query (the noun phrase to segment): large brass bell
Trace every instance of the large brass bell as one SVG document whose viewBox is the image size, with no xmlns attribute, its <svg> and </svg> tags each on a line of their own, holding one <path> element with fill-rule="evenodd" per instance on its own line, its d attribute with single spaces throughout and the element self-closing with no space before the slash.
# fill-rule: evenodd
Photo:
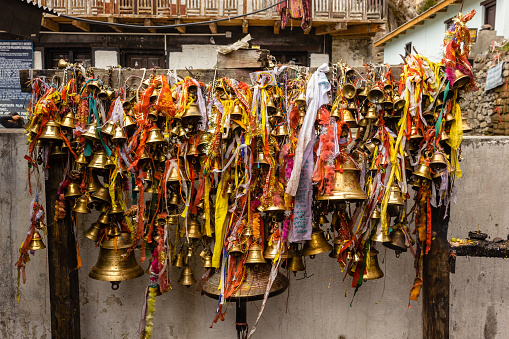
<svg viewBox="0 0 509 339">
<path fill-rule="evenodd" d="M 396 182 L 394 182 L 390 188 L 389 192 L 389 196 L 388 205 L 404 205 L 404 201 L 401 189 L 400 188 Z"/>
<path fill-rule="evenodd" d="M 185 286 L 189 286 L 193 285 L 197 282 L 194 276 L 194 274 L 192 270 L 189 266 L 185 266 L 184 270 L 182 271 L 180 279 L 179 278 L 178 283 Z"/>
<path fill-rule="evenodd" d="M 163 137 L 160 129 L 156 126 L 150 130 L 148 136 L 146 140 L 146 144 L 149 145 L 162 143 L 164 142 L 164 138 Z"/>
<path fill-rule="evenodd" d="M 413 173 L 413 175 L 424 178 L 430 180 L 432 179 L 431 174 L 431 170 L 429 166 L 424 162 L 423 162 L 419 164 L 417 168 Z"/>
<path fill-rule="evenodd" d="M 313 227 L 311 236 L 311 240 L 306 241 L 302 251 L 302 256 L 309 256 L 313 259 L 317 253 L 318 254 L 331 251 L 334 248 L 326 240 L 324 235 L 324 231 L 317 227 Z"/>
<path fill-rule="evenodd" d="M 183 123 L 184 122 L 195 123 L 199 121 L 201 118 L 201 114 L 198 106 L 196 102 L 192 102 L 186 110 L 182 116 Z"/>
<path fill-rule="evenodd" d="M 97 191 L 92 194 L 92 198 L 95 199 L 99 200 L 103 203 L 111 204 L 111 198 L 109 193 L 109 189 L 103 186 L 101 186 Z"/>
<path fill-rule="evenodd" d="M 37 250 L 46 248 L 46 247 L 39 232 L 36 230 L 35 230 L 31 240 L 28 247 L 29 250 Z"/>
<path fill-rule="evenodd" d="M 357 90 L 353 84 L 348 83 L 344 85 L 342 89 L 344 97 L 349 100 L 353 99 L 355 96 L 357 92 Z"/>
<path fill-rule="evenodd" d="M 444 169 L 448 167 L 448 163 L 446 158 L 444 154 L 440 152 L 435 152 L 431 157 L 429 167 L 433 170 L 435 171 L 439 171 Z"/>
<path fill-rule="evenodd" d="M 73 111 L 71 110 L 65 115 L 60 124 L 61 127 L 69 128 L 71 129 L 75 128 L 74 119 L 75 117 Z"/>
<path fill-rule="evenodd" d="M 38 138 L 40 140 L 47 141 L 51 141 L 62 140 L 62 138 L 60 134 L 60 129 L 58 124 L 56 123 L 51 119 L 50 119 L 43 128 L 41 133 Z"/>
<path fill-rule="evenodd" d="M 84 233 L 86 237 L 96 242 L 99 240 L 99 234 L 101 230 L 102 227 L 101 226 L 98 222 L 94 222 L 91 227 Z"/>
<path fill-rule="evenodd" d="M 261 246 L 257 243 L 255 243 L 249 248 L 247 258 L 245 262 L 247 264 L 257 264 L 266 263 L 265 259 L 263 255 L 263 250 Z"/>
<path fill-rule="evenodd" d="M 121 126 L 116 126 L 114 130 L 114 133 L 112 138 L 112 142 L 117 143 L 123 143 L 127 141 L 127 139 L 123 129 Z M 149 135 L 150 137 L 150 134 Z M 148 141 L 148 138 L 147 139 Z"/>
<path fill-rule="evenodd" d="M 384 99 L 384 95 L 382 90 L 376 86 L 369 91 L 367 97 L 369 101 L 373 104 L 377 104 L 382 103 L 382 102 Z"/>
<path fill-rule="evenodd" d="M 87 86 L 87 90 L 92 93 L 99 93 L 101 89 L 102 86 L 100 84 L 97 80 L 92 81 L 88 82 Z"/>
<path fill-rule="evenodd" d="M 122 235 L 105 240 L 100 243 L 100 250 L 97 262 L 90 272 L 89 277 L 98 280 L 112 282 L 112 289 L 117 290 L 120 281 L 129 280 L 142 276 L 144 272 L 141 266 L 138 264 L 134 255 L 134 251 L 128 252 L 128 250 L 132 243 L 130 234 L 125 233 L 120 233 Z"/>
<path fill-rule="evenodd" d="M 455 71 L 455 79 L 452 85 L 454 86 L 451 86 L 455 89 L 459 89 L 463 87 L 469 83 L 471 79 L 470 76 L 464 74 L 461 70 L 457 69 Z"/>
<path fill-rule="evenodd" d="M 300 271 L 304 271 L 305 269 L 305 264 L 304 264 L 302 255 L 298 254 L 297 255 L 290 257 L 286 266 L 286 269 L 295 273 Z"/>
<path fill-rule="evenodd" d="M 388 242 L 384 242 L 383 245 L 387 247 L 396 251 L 396 255 L 398 258 L 401 252 L 406 252 L 407 250 L 406 242 L 404 233 L 400 228 L 399 226 L 393 229 L 389 236 L 390 236 L 390 241 Z"/>
<path fill-rule="evenodd" d="M 78 198 L 75 204 L 72 209 L 72 211 L 83 214 L 90 213 L 90 210 L 88 206 L 88 200 L 86 196 L 87 195 L 83 195 L 79 198 Z"/>
<path fill-rule="evenodd" d="M 66 190 L 66 192 L 64 196 L 66 198 L 72 198 L 76 197 L 81 196 L 81 190 L 80 186 L 76 183 L 75 182 L 71 182 L 68 186 Z"/>
<path fill-rule="evenodd" d="M 82 134 L 82 137 L 93 142 L 95 141 L 99 141 L 98 133 L 97 131 L 97 127 L 95 123 L 92 123 L 88 125 L 86 130 L 85 133 Z"/>
<path fill-rule="evenodd" d="M 367 196 L 361 188 L 359 182 L 360 171 L 356 168 L 351 159 L 348 158 L 343 164 L 343 174 L 339 170 L 335 172 L 334 184 L 332 190 L 332 194 L 324 193 L 318 195 L 317 200 L 366 200 Z"/>
<path fill-rule="evenodd" d="M 106 169 L 105 165 L 106 165 L 107 160 L 107 156 L 106 152 L 102 149 L 100 149 L 95 152 L 94 153 L 87 167 L 89 168 L 102 169 Z"/>
<path fill-rule="evenodd" d="M 366 270 L 364 274 L 363 272 L 363 280 L 365 281 L 369 280 L 373 280 L 382 278 L 385 275 L 379 266 L 377 256 L 379 253 L 375 248 L 371 248 L 370 253 L 369 251 L 370 261 L 370 266 L 365 268 L 367 269 Z M 355 272 L 349 271 L 349 274 L 353 276 Z"/>
<path fill-rule="evenodd" d="M 64 69 L 70 66 L 72 64 L 68 62 L 63 59 L 60 59 L 58 62 L 57 67 L 60 69 Z"/>
</svg>

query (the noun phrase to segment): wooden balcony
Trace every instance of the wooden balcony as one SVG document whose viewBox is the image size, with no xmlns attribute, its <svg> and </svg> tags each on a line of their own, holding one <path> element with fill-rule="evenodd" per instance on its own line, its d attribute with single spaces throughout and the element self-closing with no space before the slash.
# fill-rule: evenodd
<svg viewBox="0 0 509 339">
<path fill-rule="evenodd" d="M 61 13 L 74 16 L 99 19 L 113 16 L 120 19 L 163 19 L 167 20 L 178 19 L 185 21 L 196 21 L 214 18 L 223 18 L 248 13 L 262 9 L 277 2 L 277 0 L 38 0 L 38 2 Z M 335 22 L 382 21 L 386 16 L 386 0 L 312 0 L 310 4 L 311 8 L 311 21 L 318 23 Z M 260 21 L 262 25 L 268 25 L 270 21 L 278 20 L 278 14 L 275 8 L 246 17 L 251 21 Z"/>
</svg>

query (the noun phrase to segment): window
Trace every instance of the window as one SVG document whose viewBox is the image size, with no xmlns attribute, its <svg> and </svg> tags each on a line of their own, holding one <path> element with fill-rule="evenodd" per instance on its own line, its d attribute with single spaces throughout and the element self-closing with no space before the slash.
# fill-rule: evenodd
<svg viewBox="0 0 509 339">
<path fill-rule="evenodd" d="M 481 5 L 484 6 L 484 24 L 488 24 L 492 27 L 494 28 L 495 26 L 495 22 L 496 4 L 496 0 L 488 0 L 481 2 Z"/>
<path fill-rule="evenodd" d="M 412 52 L 412 42 L 410 42 L 405 45 L 405 57 L 411 54 Z"/>
</svg>

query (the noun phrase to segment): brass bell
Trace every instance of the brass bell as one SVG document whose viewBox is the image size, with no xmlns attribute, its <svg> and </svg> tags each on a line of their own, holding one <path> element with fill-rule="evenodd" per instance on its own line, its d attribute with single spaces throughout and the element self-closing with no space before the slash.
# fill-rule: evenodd
<svg viewBox="0 0 509 339">
<path fill-rule="evenodd" d="M 248 264 L 257 264 L 266 263 L 265 259 L 263 255 L 263 250 L 261 246 L 257 243 L 253 243 L 255 244 L 252 244 L 248 251 L 247 257 L 245 263 Z"/>
<path fill-rule="evenodd" d="M 347 109 L 348 110 L 353 113 L 353 112 L 357 112 L 358 110 L 356 105 L 354 101 L 352 101 L 348 104 Z"/>
<path fill-rule="evenodd" d="M 60 69 L 64 69 L 70 66 L 72 64 L 68 62 L 63 59 L 60 59 L 58 62 L 57 67 Z"/>
<path fill-rule="evenodd" d="M 305 105 L 306 103 L 306 95 L 304 90 L 302 91 L 301 91 L 295 100 L 295 104 L 299 106 Z"/>
<path fill-rule="evenodd" d="M 114 161 L 114 158 L 112 157 L 107 157 L 107 159 L 104 167 L 109 170 L 113 169 L 117 166 L 116 165 Z"/>
<path fill-rule="evenodd" d="M 115 124 L 110 119 L 101 129 L 101 133 L 104 134 L 111 136 L 113 136 L 115 129 Z"/>
<path fill-rule="evenodd" d="M 82 137 L 93 142 L 95 141 L 99 141 L 99 139 L 97 131 L 97 127 L 95 123 L 92 123 L 88 125 L 86 130 L 85 133 L 82 134 Z"/>
<path fill-rule="evenodd" d="M 114 92 L 112 90 L 108 90 L 103 88 L 97 95 L 97 98 L 100 100 L 107 100 L 113 97 Z"/>
<path fill-rule="evenodd" d="M 396 182 L 394 182 L 390 188 L 389 192 L 389 196 L 388 205 L 404 205 L 404 201 L 401 189 L 400 188 Z"/>
<path fill-rule="evenodd" d="M 242 119 L 242 110 L 240 106 L 237 102 L 233 108 L 232 112 L 230 114 L 231 119 L 240 120 Z"/>
<path fill-rule="evenodd" d="M 269 162 L 267 160 L 263 151 L 258 151 L 257 159 L 254 161 L 254 165 L 258 167 L 265 167 L 270 166 Z"/>
<path fill-rule="evenodd" d="M 184 267 L 185 263 L 184 262 L 184 257 L 182 253 L 178 253 L 173 262 L 173 266 L 181 268 Z"/>
<path fill-rule="evenodd" d="M 117 214 L 124 213 L 124 211 L 121 206 L 119 202 L 118 201 L 112 206 L 111 210 L 109 210 L 108 214 Z"/>
<path fill-rule="evenodd" d="M 373 219 L 376 220 L 381 219 L 381 214 L 378 208 L 375 207 L 375 208 L 372 213 L 371 216 L 372 221 Z"/>
<path fill-rule="evenodd" d="M 92 194 L 92 198 L 95 199 L 99 200 L 103 203 L 111 204 L 111 198 L 109 193 L 109 189 L 103 186 L 97 190 L 97 191 Z"/>
<path fill-rule="evenodd" d="M 373 241 L 385 243 L 391 241 L 391 239 L 389 235 L 383 232 L 381 225 L 380 223 L 377 228 L 376 232 L 372 239 Z"/>
<path fill-rule="evenodd" d="M 46 248 L 46 247 L 39 232 L 36 229 L 29 244 L 28 249 L 34 251 L 32 250 L 37 250 Z"/>
<path fill-rule="evenodd" d="M 424 138 L 421 133 L 419 129 L 414 125 L 411 127 L 411 131 L 410 134 L 411 134 L 409 139 L 415 141 L 419 141 L 423 139 Z"/>
<path fill-rule="evenodd" d="M 203 235 L 201 231 L 201 226 L 200 222 L 195 218 L 197 217 L 190 216 L 188 219 L 187 232 L 187 236 L 188 234 L 189 238 L 198 239 L 202 237 Z M 186 234 L 185 224 L 182 224 L 182 226 L 180 230 L 181 236 L 185 238 Z"/>
<path fill-rule="evenodd" d="M 210 255 L 206 255 L 203 259 L 203 263 L 202 268 L 212 268 L 212 255 L 208 254 Z"/>
<path fill-rule="evenodd" d="M 194 142 L 190 142 L 188 146 L 189 146 L 186 155 L 189 156 L 196 156 L 201 154 L 198 150 L 197 146 Z"/>
<path fill-rule="evenodd" d="M 85 165 L 89 163 L 88 162 L 84 154 L 82 153 L 80 153 L 80 154 L 76 160 L 74 161 L 77 163 L 81 165 Z"/>
<path fill-rule="evenodd" d="M 112 289 L 118 289 L 119 281 L 130 280 L 141 276 L 145 273 L 142 268 L 137 262 L 133 251 L 127 252 L 132 243 L 130 235 L 126 233 L 120 233 L 122 235 L 105 240 L 100 243 L 100 250 L 97 262 L 90 272 L 88 277 L 98 280 L 112 282 Z"/>
<path fill-rule="evenodd" d="M 100 224 L 107 225 L 111 224 L 110 223 L 110 219 L 108 214 L 103 212 L 103 214 L 102 212 L 97 220 Z"/>
<path fill-rule="evenodd" d="M 343 121 L 351 128 L 356 128 L 357 126 L 357 122 L 352 113 L 350 110 L 343 110 Z"/>
<path fill-rule="evenodd" d="M 376 115 L 376 110 L 374 106 L 370 106 L 368 109 L 367 113 L 364 117 L 364 119 L 369 120 L 374 120 L 378 118 L 377 113 Z"/>
<path fill-rule="evenodd" d="M 394 109 L 398 111 L 402 110 L 405 106 L 405 100 L 401 98 L 397 95 L 395 95 L 393 100 L 394 104 Z"/>
<path fill-rule="evenodd" d="M 106 165 L 107 160 L 107 156 L 106 152 L 102 149 L 100 149 L 95 152 L 94 153 L 87 167 L 90 168 L 102 169 L 106 169 L 105 165 Z"/>
<path fill-rule="evenodd" d="M 163 137 L 160 129 L 156 126 L 150 130 L 148 136 L 146 140 L 146 144 L 149 145 L 162 143 L 164 142 L 164 138 Z"/>
<path fill-rule="evenodd" d="M 357 97 L 358 97 L 360 101 L 364 101 L 367 97 L 368 93 L 367 87 L 362 87 L 357 89 Z"/>
<path fill-rule="evenodd" d="M 62 138 L 60 134 L 60 129 L 58 124 L 56 123 L 51 119 L 50 119 L 43 128 L 41 133 L 38 138 L 38 140 L 49 141 L 62 140 Z"/>
<path fill-rule="evenodd" d="M 62 145 L 58 144 L 54 144 L 52 147 L 50 154 L 50 157 L 54 159 L 60 159 L 64 157 L 67 153 L 62 149 Z"/>
<path fill-rule="evenodd" d="M 384 99 L 384 95 L 382 91 L 378 86 L 374 86 L 368 93 L 367 98 L 372 104 L 377 104 L 381 103 Z"/>
<path fill-rule="evenodd" d="M 194 276 L 194 274 L 192 270 L 189 266 L 185 266 L 184 270 L 182 271 L 180 279 L 179 278 L 178 283 L 185 286 L 189 286 L 193 285 L 197 282 Z"/>
<path fill-rule="evenodd" d="M 87 195 L 83 195 L 78 198 L 75 204 L 72 209 L 72 211 L 83 214 L 90 213 L 90 210 L 88 206 L 88 200 L 86 196 Z"/>
<path fill-rule="evenodd" d="M 197 147 L 199 154 L 201 154 L 205 153 L 206 146 L 207 147 L 208 147 L 212 140 L 213 136 L 212 134 L 208 133 L 202 133 L 198 142 Z"/>
<path fill-rule="evenodd" d="M 173 192 L 174 193 L 171 193 L 169 201 L 168 199 L 168 204 L 171 205 L 180 205 L 182 202 L 180 198 L 180 196 L 177 192 Z"/>
<path fill-rule="evenodd" d="M 120 235 L 121 233 L 117 226 L 112 224 L 110 224 L 110 225 L 107 232 L 107 236 L 110 237 L 116 237 Z"/>
<path fill-rule="evenodd" d="M 305 266 L 304 264 L 302 255 L 298 254 L 297 255 L 290 257 L 286 266 L 286 270 L 294 272 L 304 271 L 305 270 Z"/>
<path fill-rule="evenodd" d="M 449 138 L 449 134 L 444 130 L 446 129 L 442 130 L 440 138 L 440 142 L 443 142 L 448 140 Z"/>
<path fill-rule="evenodd" d="M 275 259 L 276 256 L 279 250 L 275 241 L 273 241 L 271 245 L 267 245 L 263 255 L 265 259 L 271 260 Z M 283 244 L 281 248 L 280 257 L 283 259 L 288 259 L 290 256 L 289 252 L 287 247 Z"/>
<path fill-rule="evenodd" d="M 98 178 L 97 175 L 93 174 L 89 177 L 89 181 L 87 187 L 87 191 L 90 193 L 96 192 L 98 190 L 102 187 L 103 187 Z"/>
<path fill-rule="evenodd" d="M 150 109 L 147 116 L 149 120 L 151 120 L 153 122 L 157 122 L 158 118 L 159 118 L 158 113 L 158 111 L 154 108 L 150 108 Z"/>
<path fill-rule="evenodd" d="M 30 131 L 33 135 L 37 135 L 39 133 L 41 126 L 38 122 L 36 124 L 35 122 L 31 128 L 30 127 Z"/>
<path fill-rule="evenodd" d="M 272 97 L 269 97 L 267 103 L 266 107 L 267 107 L 268 112 L 271 112 L 276 111 L 276 107 L 274 101 Z"/>
<path fill-rule="evenodd" d="M 81 196 L 81 190 L 80 185 L 74 182 L 71 182 L 68 186 L 66 190 L 66 192 L 64 196 L 66 198 L 72 198 L 76 197 Z"/>
<path fill-rule="evenodd" d="M 377 256 L 379 253 L 375 248 L 371 248 L 370 253 L 369 251 L 370 261 L 370 266 L 365 268 L 367 269 L 366 270 L 364 274 L 363 272 L 363 280 L 365 281 L 369 280 L 373 280 L 382 278 L 385 275 L 379 266 Z M 349 271 L 349 274 L 353 276 L 355 272 Z"/>
<path fill-rule="evenodd" d="M 87 90 L 90 92 L 95 94 L 100 92 L 102 86 L 100 84 L 97 80 L 95 80 L 87 83 Z"/>
<path fill-rule="evenodd" d="M 275 130 L 274 131 L 274 135 L 277 137 L 285 137 L 289 135 L 288 125 L 285 123 L 282 124 L 277 126 Z"/>
<path fill-rule="evenodd" d="M 120 126 L 116 126 L 114 132 L 112 139 L 111 139 L 113 143 L 123 143 L 127 141 L 123 128 Z M 150 133 L 149 136 L 150 138 Z M 147 139 L 148 141 L 148 138 Z"/>
<path fill-rule="evenodd" d="M 394 108 L 394 104 L 391 97 L 389 96 L 387 96 L 385 100 L 384 100 L 382 104 L 384 109 L 384 110 L 389 111 L 393 109 Z"/>
<path fill-rule="evenodd" d="M 183 122 L 190 123 L 194 123 L 198 122 L 201 118 L 202 117 L 198 106 L 196 102 L 192 102 L 186 110 L 182 116 L 182 118 Z"/>
<path fill-rule="evenodd" d="M 102 227 L 101 226 L 98 222 L 94 222 L 91 227 L 84 233 L 86 237 L 96 242 L 99 240 L 99 234 L 100 232 Z"/>
<path fill-rule="evenodd" d="M 424 162 L 423 162 L 419 164 L 417 168 L 413 173 L 413 175 L 424 178 L 430 180 L 431 180 L 431 170 L 429 166 Z"/>
<path fill-rule="evenodd" d="M 329 222 L 325 214 L 323 213 L 324 212 L 320 213 L 318 220 L 318 223 L 319 225 L 328 224 Z"/>
<path fill-rule="evenodd" d="M 187 173 L 186 173 L 183 162 L 179 165 L 182 166 L 179 168 L 178 166 L 174 166 L 170 169 L 170 173 L 168 177 L 167 182 L 178 182 L 182 180 L 188 181 Z"/>
<path fill-rule="evenodd" d="M 354 98 L 357 92 L 357 90 L 353 84 L 348 83 L 343 86 L 342 91 L 345 98 L 349 100 Z"/>
<path fill-rule="evenodd" d="M 124 121 L 124 127 L 128 133 L 129 133 L 136 128 L 137 124 L 136 123 L 130 115 L 126 114 Z"/>
<path fill-rule="evenodd" d="M 456 89 L 462 88 L 467 85 L 470 81 L 471 80 L 470 76 L 466 75 L 461 71 L 458 69 L 456 69 L 454 75 L 455 79 L 452 85 L 453 88 Z"/>
<path fill-rule="evenodd" d="M 390 241 L 388 242 L 384 242 L 383 245 L 387 247 L 396 251 L 396 256 L 399 257 L 400 252 L 406 252 L 407 250 L 406 241 L 404 232 L 399 228 L 401 227 L 397 227 L 393 229 L 393 230 L 390 234 Z"/>
<path fill-rule="evenodd" d="M 446 157 L 443 153 L 439 152 L 435 152 L 431 157 L 429 167 L 434 171 L 439 171 L 444 169 L 448 167 L 448 163 Z"/>
<path fill-rule="evenodd" d="M 62 127 L 73 129 L 75 128 L 74 120 L 75 118 L 73 111 L 71 110 L 65 115 L 60 124 L 61 128 Z"/>
<path fill-rule="evenodd" d="M 468 124 L 467 119 L 463 117 L 462 120 L 462 128 L 463 132 L 468 132 L 472 131 L 472 129 L 470 125 Z"/>
<path fill-rule="evenodd" d="M 329 257 L 338 259 L 341 250 L 346 241 L 340 238 L 341 237 L 335 237 L 333 241 L 333 248 L 331 252 L 329 253 Z"/>
<path fill-rule="evenodd" d="M 309 256 L 313 259 L 317 253 L 318 254 L 331 251 L 334 248 L 326 240 L 324 235 L 324 231 L 317 227 L 313 227 L 311 236 L 311 240 L 306 241 L 302 251 L 302 256 Z"/>
<path fill-rule="evenodd" d="M 317 200 L 366 200 L 367 196 L 361 188 L 359 183 L 360 171 L 355 166 L 351 160 L 347 160 L 343 165 L 343 174 L 338 169 L 335 173 L 334 183 L 331 195 L 325 192 L 318 195 Z"/>
</svg>

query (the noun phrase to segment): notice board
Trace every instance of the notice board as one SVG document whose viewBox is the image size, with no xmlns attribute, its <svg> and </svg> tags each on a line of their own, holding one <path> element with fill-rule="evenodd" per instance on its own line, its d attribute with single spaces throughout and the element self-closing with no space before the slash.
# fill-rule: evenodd
<svg viewBox="0 0 509 339">
<path fill-rule="evenodd" d="M 21 92 L 19 77 L 19 70 L 26 69 L 31 69 L 33 66 L 33 45 L 31 41 L 25 41 L 19 40 L 7 41 L 0 41 L 0 116 L 16 111 L 26 119 L 27 113 L 25 107 L 29 106 L 30 94 Z"/>
</svg>

